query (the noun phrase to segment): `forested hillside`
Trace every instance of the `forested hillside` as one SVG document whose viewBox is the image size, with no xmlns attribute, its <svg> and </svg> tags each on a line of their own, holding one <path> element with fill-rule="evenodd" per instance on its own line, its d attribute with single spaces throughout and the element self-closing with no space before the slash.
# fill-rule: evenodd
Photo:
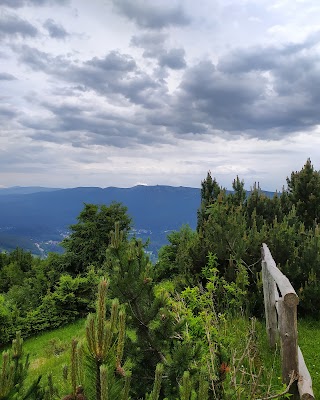
<svg viewBox="0 0 320 400">
<path fill-rule="evenodd" d="M 47 192 L 39 192 L 21 195 L 6 195 L 0 196 L 0 247 L 9 249 L 13 249 L 18 245 L 31 251 L 36 254 L 41 254 L 35 243 L 46 250 L 50 249 L 57 250 L 57 248 L 45 242 L 54 241 L 56 245 L 67 233 L 69 225 L 74 224 L 85 203 L 92 204 L 109 204 L 113 201 L 121 202 L 128 208 L 128 212 L 133 220 L 132 226 L 137 234 L 141 235 L 144 239 L 151 237 L 151 248 L 155 253 L 166 241 L 167 231 L 179 229 L 182 224 L 188 224 L 195 229 L 196 223 L 196 211 L 199 205 L 200 197 L 200 189 L 180 187 L 160 186 L 147 187 L 143 186 L 137 186 L 132 188 L 107 188 L 103 189 L 95 187 L 66 189 Z"/>
<path fill-rule="evenodd" d="M 126 206 L 133 221 L 132 226 L 132 233 L 139 236 L 144 240 L 150 238 L 149 249 L 156 256 L 159 249 L 167 242 L 166 237 L 168 232 L 179 229 L 184 223 L 195 229 L 196 225 L 196 214 L 200 200 L 200 189 L 184 187 L 156 186 L 137 186 L 132 188 L 97 188 L 93 187 L 83 188 L 62 189 L 36 188 L 38 187 L 0 189 L 0 249 L 13 250 L 18 246 L 43 257 L 51 251 L 62 251 L 59 243 L 68 233 L 69 225 L 74 224 L 85 203 L 92 204 L 109 204 L 113 201 L 120 202 Z M 274 194 L 265 192 L 269 197 Z"/>
<path fill-rule="evenodd" d="M 228 329 L 228 323 L 237 317 L 263 318 L 260 247 L 263 242 L 267 243 L 281 270 L 288 276 L 300 298 L 299 317 L 319 318 L 320 314 L 319 298 L 320 294 L 320 234 L 318 223 L 320 212 L 320 175 L 308 159 L 301 171 L 292 172 L 282 193 L 268 198 L 256 184 L 248 197 L 243 183 L 238 177 L 233 181 L 233 192 L 226 192 L 209 172 L 201 184 L 201 200 L 197 213 L 195 230 L 186 225 L 168 235 L 168 244 L 160 250 L 157 264 L 151 263 L 142 241 L 129 235 L 133 221 L 126 206 L 120 203 L 112 203 L 108 205 L 85 204 L 76 222 L 70 226 L 70 235 L 63 240 L 64 254 L 50 254 L 46 260 L 41 260 L 22 250 L 0 254 L 0 340 L 2 344 L 8 343 L 19 329 L 24 337 L 61 326 L 88 315 L 85 343 L 73 343 L 69 385 L 63 387 L 71 394 L 64 399 L 76 399 L 80 394 L 91 400 L 114 399 L 188 399 L 253 399 L 274 396 L 284 390 L 282 384 L 274 385 L 268 378 L 255 344 L 256 336 L 254 322 L 244 327 L 244 349 L 235 349 L 235 333 Z M 2 398 L 57 399 L 69 393 L 53 389 L 52 383 L 40 379 L 30 390 L 17 383 L 17 376 L 3 383 Z M 20 349 L 7 358 L 3 368 L 18 368 Z M 96 288 L 99 283 L 98 299 L 96 303 Z M 19 383 L 24 380 L 19 374 Z"/>
</svg>

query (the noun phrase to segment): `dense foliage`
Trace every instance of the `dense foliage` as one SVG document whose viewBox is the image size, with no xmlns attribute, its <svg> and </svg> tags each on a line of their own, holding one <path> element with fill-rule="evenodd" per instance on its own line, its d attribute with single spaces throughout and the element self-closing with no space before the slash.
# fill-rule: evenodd
<svg viewBox="0 0 320 400">
<path fill-rule="evenodd" d="M 119 221 L 121 226 L 121 230 L 125 232 L 129 230 L 131 223 L 131 219 L 127 214 L 127 208 L 119 203 L 114 202 L 109 206 L 102 205 L 86 204 L 78 217 L 78 223 L 70 226 L 71 234 L 60 243 L 66 250 L 64 257 L 68 272 L 75 274 L 84 272 L 89 265 L 101 265 L 105 258 L 105 254 L 110 238 L 110 232 L 114 229 L 115 222 Z"/>
<path fill-rule="evenodd" d="M 179 232 L 174 232 L 168 236 L 169 245 L 163 247 L 159 253 L 158 270 L 161 278 L 165 277 L 177 280 L 184 284 L 197 284 L 207 261 L 208 254 L 213 252 L 217 257 L 218 267 L 220 276 L 230 282 L 234 282 L 238 264 L 245 265 L 248 274 L 250 294 L 248 307 L 251 314 L 262 316 L 263 310 L 262 306 L 260 249 L 263 242 L 267 243 L 278 266 L 289 278 L 300 297 L 299 311 L 301 315 L 320 316 L 320 307 L 316 299 L 319 294 L 320 266 L 320 241 L 318 222 L 318 212 L 320 205 L 320 173 L 314 169 L 309 159 L 301 171 L 292 173 L 287 188 L 271 197 L 266 196 L 256 183 L 247 197 L 243 184 L 237 176 L 233 183 L 233 191 L 228 193 L 225 189 L 219 186 L 209 172 L 202 184 L 202 199 L 198 214 L 197 232 L 193 232 L 189 227 L 182 227 Z"/>
<path fill-rule="evenodd" d="M 24 337 L 48 329 L 53 329 L 88 314 L 86 344 L 73 343 L 70 390 L 70 400 L 83 395 L 83 386 L 88 399 L 129 398 L 129 380 L 132 398 L 159 399 L 246 399 L 254 396 L 270 395 L 271 386 L 260 383 L 261 372 L 253 383 L 256 354 L 247 345 L 242 355 L 234 354 L 232 332 L 225 333 L 226 320 L 242 315 L 261 317 L 263 312 L 262 301 L 260 249 L 263 242 L 267 243 L 279 267 L 289 277 L 301 298 L 300 311 L 303 315 L 319 316 L 320 240 L 318 221 L 320 206 L 320 175 L 308 160 L 301 171 L 292 173 L 287 182 L 288 188 L 272 197 L 265 196 L 258 185 L 254 185 L 248 197 L 243 182 L 237 177 L 233 183 L 233 192 L 226 192 L 209 173 L 201 185 L 201 201 L 196 232 L 186 225 L 168 236 L 169 244 L 161 249 L 157 263 L 151 264 L 142 241 L 126 236 L 131 223 L 125 207 L 116 202 L 108 206 L 85 204 L 76 224 L 71 225 L 71 235 L 62 242 L 66 250 L 64 255 L 52 254 L 45 260 L 41 260 L 20 249 L 0 255 L 0 340 L 3 345 L 14 337 L 17 330 L 21 330 Z M 48 399 L 60 398 L 55 390 L 43 389 L 42 395 Z M 239 360 L 251 370 L 250 374 L 243 371 L 239 385 Z M 82 368 L 89 368 L 91 379 L 81 381 Z M 247 334 L 253 350 L 255 333 L 253 327 Z M 97 307 L 95 303 L 96 286 L 104 278 L 100 286 Z M 106 379 L 111 385 L 102 386 Z"/>
</svg>

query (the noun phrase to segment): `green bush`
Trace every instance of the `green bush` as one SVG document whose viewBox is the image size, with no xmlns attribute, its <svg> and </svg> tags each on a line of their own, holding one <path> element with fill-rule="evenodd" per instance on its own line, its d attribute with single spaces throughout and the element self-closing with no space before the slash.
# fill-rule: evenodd
<svg viewBox="0 0 320 400">
<path fill-rule="evenodd" d="M 5 300 L 4 296 L 0 294 L 0 345 L 2 345 L 8 342 L 11 336 L 11 333 L 13 329 L 12 322 L 12 316 L 9 309 L 7 307 L 5 303 Z"/>
</svg>

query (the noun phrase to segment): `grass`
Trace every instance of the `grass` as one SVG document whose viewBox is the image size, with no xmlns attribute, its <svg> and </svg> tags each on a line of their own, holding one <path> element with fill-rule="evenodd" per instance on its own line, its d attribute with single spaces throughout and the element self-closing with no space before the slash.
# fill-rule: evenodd
<svg viewBox="0 0 320 400">
<path fill-rule="evenodd" d="M 63 366 L 70 363 L 70 356 L 71 340 L 74 338 L 80 339 L 84 337 L 85 328 L 84 330 L 85 320 L 80 320 L 75 323 L 71 324 L 66 327 L 58 329 L 54 331 L 44 333 L 36 337 L 27 339 L 24 343 L 24 350 L 25 354 L 29 353 L 30 357 L 30 369 L 27 383 L 31 383 L 38 375 L 43 375 L 43 382 L 46 381 L 48 374 L 52 374 L 54 384 L 58 389 L 60 394 L 66 394 L 70 391 L 63 379 L 62 374 Z M 280 376 L 279 353 L 275 355 L 267 351 L 265 330 L 263 324 L 257 321 L 255 324 L 255 338 L 253 346 L 253 352 L 258 355 L 253 357 L 245 357 L 243 364 L 247 371 L 249 370 L 254 373 L 263 365 L 264 371 L 259 380 L 259 385 L 276 387 L 280 387 L 279 374 Z M 248 336 L 248 330 L 250 327 L 250 322 L 244 318 L 240 317 L 231 320 L 227 320 L 225 326 L 225 333 L 228 337 L 229 348 L 232 351 L 236 349 L 235 357 L 239 358 L 245 349 Z"/>
<path fill-rule="evenodd" d="M 320 320 L 298 320 L 298 342 L 304 357 L 306 364 L 311 376 L 313 384 L 314 395 L 316 399 L 320 398 Z"/>
<path fill-rule="evenodd" d="M 81 320 L 62 328 L 44 333 L 35 337 L 25 340 L 24 345 L 24 350 L 25 354 L 29 353 L 30 357 L 30 367 L 28 379 L 29 383 L 39 375 L 43 375 L 43 382 L 46 381 L 48 374 L 52 374 L 54 383 L 59 389 L 60 393 L 66 394 L 71 389 L 65 385 L 62 375 L 63 366 L 70 363 L 70 356 L 71 340 L 74 338 L 80 339 L 84 337 L 85 329 L 85 321 Z M 275 353 L 270 350 L 267 344 L 267 340 L 264 323 L 257 321 L 255 324 L 255 351 L 257 355 L 254 359 L 254 370 L 257 372 L 262 364 L 264 372 L 258 384 L 275 388 L 281 388 L 281 381 L 280 352 Z M 299 320 L 299 344 L 302 351 L 308 368 L 312 377 L 315 398 L 320 398 L 320 321 L 304 320 Z M 230 336 L 229 345 L 231 349 L 236 349 L 236 356 L 238 359 L 246 346 L 247 334 L 250 322 L 243 318 L 238 318 L 226 322 L 225 330 L 226 335 Z"/>
<path fill-rule="evenodd" d="M 251 321 L 245 318 L 235 318 L 227 323 L 228 334 L 231 339 L 229 346 L 230 351 L 232 355 L 231 366 L 231 373 L 229 379 L 236 379 L 238 385 L 235 393 L 229 398 L 236 399 L 258 398 L 273 395 L 282 391 L 283 387 L 281 380 L 280 353 L 278 348 L 276 351 L 269 350 L 267 343 L 267 337 L 264 323 L 253 319 Z M 242 390 L 246 387 L 245 391 Z"/>
<path fill-rule="evenodd" d="M 298 342 L 303 354 L 306 364 L 311 376 L 312 380 L 314 395 L 316 399 L 320 398 L 320 320 L 300 319 L 298 322 Z M 271 351 L 268 345 L 268 341 L 264 322 L 256 321 L 256 342 L 258 350 L 258 359 L 255 364 L 259 364 L 259 360 L 263 364 L 265 372 L 269 371 L 269 377 L 266 373 L 261 381 L 264 385 L 268 380 L 273 387 L 281 386 L 281 379 L 280 348 L 275 352 Z M 235 335 L 237 339 L 233 345 L 241 349 L 241 341 L 247 342 L 244 334 L 248 329 L 248 322 L 244 319 L 233 320 L 234 337 Z"/>
<path fill-rule="evenodd" d="M 300 319 L 298 322 L 298 343 L 304 356 L 305 362 L 310 373 L 312 380 L 314 395 L 316 399 L 320 398 L 320 321 L 305 319 Z M 267 338 L 264 324 L 258 323 L 257 328 L 259 335 L 258 339 L 261 356 L 264 361 L 266 369 L 271 369 L 272 365 L 271 361 L 272 357 L 272 353 L 267 344 Z M 277 378 L 279 380 L 281 375 L 280 356 L 280 352 L 278 352 L 275 362 L 275 371 L 278 371 L 274 374 L 275 378 L 272 382 L 276 383 Z"/>
<path fill-rule="evenodd" d="M 46 380 L 48 375 L 52 374 L 54 381 L 54 385 L 63 391 L 67 390 L 62 375 L 63 366 L 70 363 L 70 357 L 71 341 L 73 338 L 80 339 L 84 337 L 85 329 L 85 320 L 82 319 L 65 327 L 56 330 L 43 333 L 35 337 L 25 340 L 24 345 L 24 354 L 29 354 L 30 358 L 30 364 L 27 382 L 31 383 L 37 376 L 42 375 L 43 382 Z"/>
</svg>

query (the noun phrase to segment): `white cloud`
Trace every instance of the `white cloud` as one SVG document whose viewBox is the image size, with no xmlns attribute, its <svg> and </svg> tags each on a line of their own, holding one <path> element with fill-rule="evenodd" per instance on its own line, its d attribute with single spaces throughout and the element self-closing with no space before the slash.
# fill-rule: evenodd
<svg viewBox="0 0 320 400">
<path fill-rule="evenodd" d="M 300 168 L 310 156 L 317 169 L 320 162 L 317 151 L 319 147 L 320 53 L 317 33 L 320 8 L 316 0 L 295 1 L 237 0 L 163 1 L 155 5 L 145 0 L 116 2 L 45 0 L 15 0 L 11 2 L 4 1 L 0 48 L 0 185 L 87 186 L 132 186 L 140 182 L 144 184 L 168 184 L 198 187 L 209 168 L 223 186 L 229 187 L 237 174 L 250 186 L 257 180 L 265 190 L 281 189 L 289 172 Z"/>
</svg>

